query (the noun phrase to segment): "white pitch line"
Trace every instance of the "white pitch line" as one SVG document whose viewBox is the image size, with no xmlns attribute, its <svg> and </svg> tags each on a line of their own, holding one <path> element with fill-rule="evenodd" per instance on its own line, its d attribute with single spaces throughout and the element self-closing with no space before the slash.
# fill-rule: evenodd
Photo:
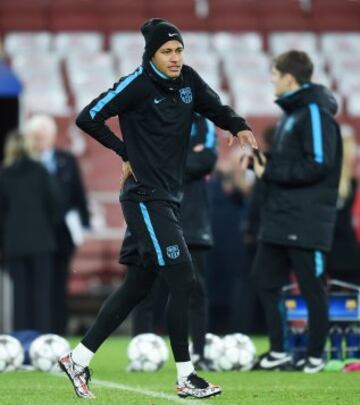
<svg viewBox="0 0 360 405">
<path fill-rule="evenodd" d="M 186 405 L 195 405 L 193 404 L 199 405 L 199 400 L 182 399 L 174 395 L 171 395 L 156 391 L 140 388 L 134 387 L 129 385 L 121 384 L 109 381 L 99 380 L 92 380 L 91 383 L 95 385 L 101 386 L 107 388 L 114 389 L 131 392 L 151 397 L 159 399 L 165 399 L 165 400 Z M 203 400 L 201 402 L 202 405 L 209 405 L 209 403 Z M 57 376 L 66 377 L 65 375 L 59 375 Z"/>
<path fill-rule="evenodd" d="M 199 405 L 199 401 L 197 400 L 182 399 L 174 395 L 171 395 L 156 391 L 140 388 L 135 387 L 128 385 L 111 382 L 107 381 L 97 380 L 92 380 L 93 383 L 100 386 L 132 392 L 152 397 L 160 399 L 165 399 L 169 401 L 179 403 L 193 405 L 191 404 L 195 404 Z M 205 401 L 201 401 L 201 404 L 208 405 Z"/>
</svg>

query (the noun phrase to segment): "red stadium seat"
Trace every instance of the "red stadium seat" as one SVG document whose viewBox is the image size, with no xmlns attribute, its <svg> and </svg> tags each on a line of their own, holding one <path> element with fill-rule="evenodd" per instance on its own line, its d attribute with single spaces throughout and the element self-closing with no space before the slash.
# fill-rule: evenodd
<svg viewBox="0 0 360 405">
<path fill-rule="evenodd" d="M 312 10 L 311 14 L 312 18 L 311 29 L 318 32 L 326 30 L 339 31 L 358 31 L 360 28 L 360 2 L 351 0 L 317 0 L 312 2 Z"/>
<path fill-rule="evenodd" d="M 209 29 L 207 18 L 202 18 L 196 15 L 195 8 L 195 0 L 156 0 L 151 0 L 147 5 L 147 15 L 166 19 L 174 23 L 182 30 L 196 30 L 205 31 Z"/>
<path fill-rule="evenodd" d="M 209 0 L 210 7 L 209 22 L 209 29 L 212 31 L 222 31 L 226 30 L 239 31 L 250 31 L 261 30 L 258 0 Z"/>
<path fill-rule="evenodd" d="M 260 30 L 264 30 L 265 32 L 274 31 L 306 31 L 310 30 L 311 20 L 311 13 L 304 11 L 300 6 L 300 1 L 284 0 L 273 0 L 269 1 L 263 0 L 259 0 L 259 12 L 262 16 Z"/>
<path fill-rule="evenodd" d="M 101 7 L 100 2 L 93 0 L 53 0 L 49 2 L 49 20 L 52 31 L 65 31 L 100 30 L 99 9 Z"/>
<path fill-rule="evenodd" d="M 142 23 L 146 18 L 148 7 L 146 0 L 139 0 L 135 1 L 131 0 L 124 0 L 120 1 L 116 0 L 101 0 L 99 9 L 98 10 L 98 14 L 101 22 L 100 23 L 103 30 L 108 33 L 116 31 L 138 30 Z"/>
<path fill-rule="evenodd" d="M 47 12 L 46 1 L 42 0 L 0 0 L 0 31 L 4 33 L 9 31 L 32 30 L 49 30 L 49 24 Z"/>
</svg>

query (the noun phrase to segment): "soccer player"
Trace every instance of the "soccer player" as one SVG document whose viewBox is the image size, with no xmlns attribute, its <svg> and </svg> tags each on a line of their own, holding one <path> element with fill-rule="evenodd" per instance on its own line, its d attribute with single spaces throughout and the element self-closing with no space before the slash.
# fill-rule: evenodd
<svg viewBox="0 0 360 405">
<path fill-rule="evenodd" d="M 88 366 L 94 354 L 107 337 L 118 327 L 128 314 L 147 295 L 157 275 L 164 278 L 169 290 L 169 299 L 167 309 L 167 319 L 170 341 L 177 368 L 177 392 L 179 396 L 204 398 L 219 394 L 221 387 L 210 384 L 195 373 L 188 352 L 188 304 L 193 282 L 192 260 L 184 239 L 178 216 L 186 156 L 194 111 L 198 112 L 222 128 L 228 130 L 243 143 L 257 147 L 256 141 L 246 122 L 227 106 L 222 105 L 217 95 L 192 68 L 183 64 L 184 43 L 178 28 L 165 20 L 155 18 L 144 22 L 140 30 L 146 39 L 142 65 L 88 105 L 77 118 L 77 125 L 102 144 L 116 153 L 124 160 L 131 175 L 126 180 L 120 196 L 121 205 L 127 225 L 136 242 L 142 265 L 129 268 L 124 284 L 108 298 L 102 307 L 94 324 L 73 352 L 60 358 L 59 363 L 72 382 L 78 396 L 90 399 L 95 397 L 88 387 L 89 375 Z M 118 115 L 124 143 L 104 124 L 107 118 Z"/>
<path fill-rule="evenodd" d="M 183 194 L 180 207 L 180 222 L 193 263 L 194 279 L 193 291 L 190 297 L 189 320 L 191 337 L 193 345 L 193 353 L 192 357 L 195 369 L 207 371 L 214 369 L 212 363 L 204 357 L 205 340 L 208 324 L 208 297 L 205 280 L 205 276 L 208 252 L 213 247 L 213 236 L 211 226 L 209 200 L 207 190 L 207 178 L 214 169 L 217 158 L 216 136 L 214 124 L 200 115 L 195 114 L 191 130 L 189 146 L 185 167 Z M 167 297 L 167 290 L 165 282 L 162 278 L 158 277 L 152 288 L 151 293 L 134 309 L 132 319 L 133 323 L 132 332 L 133 336 L 143 333 L 153 332 L 154 326 L 153 318 L 156 308 L 163 309 L 163 304 Z M 127 232 L 122 248 L 120 262 L 129 266 L 138 263 L 141 259 L 138 254 L 133 238 Z M 132 370 L 132 363 L 128 369 Z"/>
<path fill-rule="evenodd" d="M 300 51 L 290 51 L 276 57 L 273 62 L 272 77 L 278 104 L 284 113 L 277 127 L 267 162 L 265 155 L 261 155 L 262 165 L 255 153 L 255 171 L 258 177 L 262 177 L 266 185 L 266 197 L 263 207 L 259 236 L 260 242 L 254 264 L 254 275 L 265 310 L 270 339 L 270 352 L 261 357 L 258 365 L 262 369 L 287 369 L 291 364 L 291 357 L 285 352 L 283 322 L 283 312 L 281 302 L 281 289 L 288 281 L 289 270 L 294 270 L 301 291 L 307 303 L 309 314 L 309 340 L 306 359 L 296 366 L 305 372 L 314 373 L 324 369 L 323 352 L 328 330 L 328 314 L 327 297 L 324 284 L 324 268 L 326 255 L 332 244 L 336 215 L 337 192 L 341 168 L 342 152 L 340 130 L 333 116 L 337 109 L 336 101 L 328 89 L 322 86 L 311 83 L 313 64 L 308 55 Z"/>
</svg>

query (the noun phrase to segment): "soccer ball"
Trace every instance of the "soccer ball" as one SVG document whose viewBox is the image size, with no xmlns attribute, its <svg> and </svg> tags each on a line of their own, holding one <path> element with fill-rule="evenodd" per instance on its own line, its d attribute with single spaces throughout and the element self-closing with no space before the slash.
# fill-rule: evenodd
<svg viewBox="0 0 360 405">
<path fill-rule="evenodd" d="M 15 370 L 21 366 L 24 360 L 24 351 L 20 342 L 15 338 L 9 335 L 0 335 L 0 372 L 7 371 L 11 371 Z"/>
<path fill-rule="evenodd" d="M 213 370 L 221 370 L 219 362 L 223 353 L 223 344 L 222 339 L 218 336 L 214 334 L 208 332 L 205 336 L 204 356 L 210 363 Z"/>
<path fill-rule="evenodd" d="M 159 370 L 168 359 L 168 350 L 164 341 L 161 337 L 151 333 L 143 333 L 145 334 L 140 334 L 134 337 L 129 344 L 127 353 L 130 364 L 127 371 L 145 371 L 150 372 Z"/>
<path fill-rule="evenodd" d="M 245 371 L 250 370 L 255 362 L 256 356 L 256 349 L 253 343 L 250 338 L 246 335 L 239 333 L 236 333 L 227 335 L 223 338 L 223 352 L 218 362 L 219 366 L 221 370 L 236 370 Z"/>
<path fill-rule="evenodd" d="M 205 338 L 204 357 L 209 361 L 211 369 L 214 371 L 220 371 L 219 360 L 222 355 L 223 351 L 223 343 L 220 337 L 216 335 L 211 333 L 206 333 Z M 189 350 L 191 355 L 192 361 L 194 362 L 198 360 L 198 354 L 193 352 L 193 343 L 191 342 L 189 346 Z"/>
<path fill-rule="evenodd" d="M 64 354 L 70 351 L 70 346 L 67 340 L 60 336 L 55 334 L 46 334 L 40 336 L 33 341 L 30 347 L 29 352 L 32 365 L 37 369 L 42 371 L 51 372 L 59 372 L 60 370 L 58 363 L 58 358 Z"/>
</svg>

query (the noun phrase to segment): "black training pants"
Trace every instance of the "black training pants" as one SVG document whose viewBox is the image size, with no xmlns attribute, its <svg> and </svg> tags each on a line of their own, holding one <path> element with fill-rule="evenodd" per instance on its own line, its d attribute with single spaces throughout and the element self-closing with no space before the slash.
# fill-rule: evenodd
<svg viewBox="0 0 360 405">
<path fill-rule="evenodd" d="M 283 286 L 288 283 L 290 270 L 294 271 L 302 294 L 307 302 L 309 317 L 308 321 L 309 333 L 308 356 L 321 357 L 324 349 L 328 330 L 328 307 L 327 296 L 324 284 L 324 274 L 325 262 L 324 253 L 316 250 L 298 248 L 260 242 L 254 263 L 253 274 L 265 312 L 270 340 L 270 347 L 272 351 L 284 352 L 284 345 L 285 309 L 283 305 L 281 291 Z"/>
<path fill-rule="evenodd" d="M 54 262 L 52 253 L 39 253 L 34 255 L 12 258 L 7 262 L 11 278 L 13 282 L 14 296 L 14 330 L 33 329 L 37 330 L 42 333 L 48 333 L 52 332 L 51 318 L 52 319 L 51 290 L 54 273 Z"/>
<path fill-rule="evenodd" d="M 180 362 L 189 361 L 188 340 L 188 310 L 189 300 L 193 282 L 193 275 L 189 268 L 181 264 L 176 265 L 163 268 L 157 273 L 143 267 L 134 266 L 129 268 L 124 284 L 111 295 L 104 303 L 98 314 L 95 323 L 89 330 L 82 341 L 83 344 L 92 351 L 95 352 L 109 335 L 122 323 L 133 308 L 145 298 L 150 291 L 156 277 L 163 277 L 169 291 L 169 298 L 167 306 L 167 321 L 171 346 L 174 356 L 176 362 Z"/>
<path fill-rule="evenodd" d="M 188 314 L 189 302 L 194 280 L 192 260 L 184 239 L 178 219 L 178 209 L 177 205 L 163 201 L 157 201 L 145 202 L 123 201 L 122 206 L 125 218 L 131 235 L 131 239 L 126 239 L 129 243 L 126 247 L 128 252 L 129 268 L 124 284 L 107 299 L 101 309 L 94 324 L 87 333 L 82 342 L 87 347 L 94 353 L 101 344 L 123 321 L 132 309 L 148 295 L 156 277 L 163 277 L 169 291 L 169 297 L 166 314 L 170 341 L 176 363 L 190 361 L 188 346 Z"/>
<path fill-rule="evenodd" d="M 190 328 L 190 332 L 193 344 L 193 352 L 202 356 L 204 355 L 205 337 L 208 326 L 208 300 L 205 282 L 206 260 L 208 249 L 201 247 L 189 246 L 190 251 L 194 267 L 194 286 L 190 298 L 189 316 Z M 134 310 L 132 319 L 133 323 L 132 328 L 132 335 L 135 336 L 142 333 L 154 332 L 154 308 L 160 298 L 160 305 L 167 297 L 168 293 L 165 281 L 162 277 L 158 277 L 148 297 L 139 304 Z"/>
</svg>

